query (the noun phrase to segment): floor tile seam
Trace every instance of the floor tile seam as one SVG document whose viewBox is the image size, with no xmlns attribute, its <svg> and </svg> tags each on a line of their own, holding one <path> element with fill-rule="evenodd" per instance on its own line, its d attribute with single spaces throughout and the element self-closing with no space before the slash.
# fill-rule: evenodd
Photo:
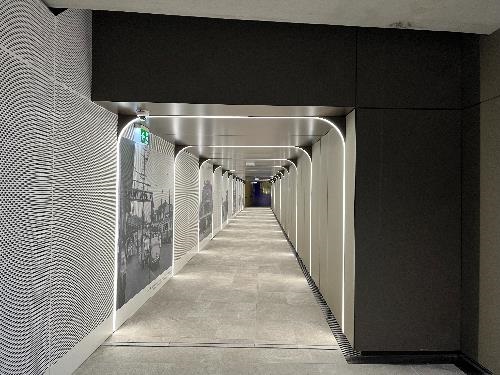
<svg viewBox="0 0 500 375">
<path fill-rule="evenodd" d="M 249 344 L 234 342 L 191 342 L 173 341 L 165 342 L 159 341 L 155 342 L 151 341 L 116 341 L 112 342 L 105 342 L 100 346 L 109 347 L 168 347 L 175 348 L 179 347 L 181 348 L 188 347 L 197 348 L 195 347 L 224 348 L 233 348 L 256 349 L 272 349 L 295 350 L 307 350 L 330 351 L 337 351 L 342 349 L 337 345 L 318 345 L 275 343 L 257 343 Z"/>
</svg>

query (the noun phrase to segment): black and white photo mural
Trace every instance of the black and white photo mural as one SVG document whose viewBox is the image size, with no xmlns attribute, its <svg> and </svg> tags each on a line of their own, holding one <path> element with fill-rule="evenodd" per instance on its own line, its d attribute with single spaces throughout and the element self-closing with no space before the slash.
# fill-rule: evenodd
<svg viewBox="0 0 500 375">
<path fill-rule="evenodd" d="M 222 223 L 225 223 L 228 219 L 229 197 L 229 183 L 228 172 L 223 173 L 222 183 L 221 199 L 222 205 Z"/>
<path fill-rule="evenodd" d="M 238 211 L 240 211 L 243 209 L 244 205 L 244 183 L 241 181 L 239 181 L 238 184 L 239 189 L 238 192 L 238 198 L 239 206 Z"/>
<path fill-rule="evenodd" d="M 222 195 L 221 193 L 222 189 L 222 167 L 217 167 L 213 173 L 213 236 L 220 230 L 222 217 L 222 199 L 221 201 Z"/>
<path fill-rule="evenodd" d="M 213 166 L 207 162 L 204 162 L 200 168 L 200 190 L 199 194 L 200 198 L 199 213 L 199 240 L 200 242 L 207 238 L 209 238 L 212 233 L 213 213 Z"/>
<path fill-rule="evenodd" d="M 148 145 L 141 142 L 137 135 L 141 128 L 130 127 L 119 141 L 119 175 L 118 262 L 117 301 L 117 309 L 122 306 L 165 271 L 172 265 L 173 203 L 174 205 L 174 146 L 161 138 L 149 133 Z"/>
<path fill-rule="evenodd" d="M 232 193 L 233 197 L 232 202 L 232 215 L 235 215 L 237 212 L 237 201 L 238 203 L 237 196 L 237 188 L 238 182 L 236 179 L 232 179 L 231 183 L 232 185 Z"/>
</svg>

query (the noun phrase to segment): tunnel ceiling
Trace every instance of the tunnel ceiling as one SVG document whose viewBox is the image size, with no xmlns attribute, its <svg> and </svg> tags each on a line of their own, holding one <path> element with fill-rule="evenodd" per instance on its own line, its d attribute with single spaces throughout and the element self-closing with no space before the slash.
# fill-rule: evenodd
<svg viewBox="0 0 500 375">
<path fill-rule="evenodd" d="M 468 0 L 365 0 L 361 1 L 343 0 L 315 1 L 297 0 L 293 1 L 243 0 L 221 0 L 204 2 L 197 0 L 162 0 L 148 1 L 126 0 L 44 0 L 48 6 L 121 11 L 173 15 L 218 18 L 320 24 L 391 28 L 402 28 L 487 34 L 491 33 L 500 27 L 500 2 L 493 0 L 472 1 Z"/>
<path fill-rule="evenodd" d="M 349 112 L 351 108 L 327 107 L 288 107 L 171 104 L 145 103 L 117 103 L 101 102 L 100 104 L 116 113 L 124 115 L 135 115 L 138 109 L 149 111 L 149 127 L 151 132 L 174 144 L 192 146 L 185 150 L 208 160 L 212 164 L 220 165 L 242 179 L 267 178 L 276 174 L 280 168 L 292 164 L 286 160 L 296 159 L 305 153 L 299 147 L 311 146 L 331 130 L 331 126 L 317 117 L 341 117 Z"/>
</svg>

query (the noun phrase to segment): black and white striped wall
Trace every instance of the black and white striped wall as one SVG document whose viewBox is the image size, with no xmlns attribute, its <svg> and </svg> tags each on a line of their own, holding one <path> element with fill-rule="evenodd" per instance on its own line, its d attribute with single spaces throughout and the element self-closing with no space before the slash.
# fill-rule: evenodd
<svg viewBox="0 0 500 375">
<path fill-rule="evenodd" d="M 91 15 L 90 11 L 68 10 L 55 17 L 40 0 L 0 0 L 0 122 L 4 135 L 1 139 L 0 158 L 3 167 L 0 176 L 2 190 L 0 218 L 2 225 L 0 244 L 0 282 L 1 286 L 0 319 L 0 374 L 69 373 L 73 363 L 81 362 L 110 334 L 112 327 L 113 295 L 115 204 L 116 116 L 91 102 Z"/>
</svg>

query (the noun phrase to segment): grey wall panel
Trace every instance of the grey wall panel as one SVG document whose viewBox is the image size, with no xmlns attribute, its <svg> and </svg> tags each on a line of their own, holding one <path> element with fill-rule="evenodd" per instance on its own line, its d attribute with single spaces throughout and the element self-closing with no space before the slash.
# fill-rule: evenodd
<svg viewBox="0 0 500 375">
<path fill-rule="evenodd" d="M 454 33 L 446 33 L 406 30 L 397 30 L 362 28 L 358 30 L 357 47 L 357 105 L 361 107 L 394 108 L 461 108 L 461 35 Z"/>
<path fill-rule="evenodd" d="M 461 282 L 462 286 L 461 335 L 461 350 L 470 357 L 477 360 L 478 350 L 479 280 L 480 236 L 480 116 L 480 106 L 475 106 L 463 111 L 462 122 L 462 259 Z"/>
<path fill-rule="evenodd" d="M 499 310 L 500 302 L 500 230 L 500 193 L 499 189 L 500 183 L 500 97 L 481 104 L 480 156 L 480 246 L 479 313 L 479 362 L 488 368 L 494 373 L 500 373 L 500 358 L 498 354 L 500 349 L 500 314 Z M 500 51 L 497 43 L 496 48 Z"/>
<path fill-rule="evenodd" d="M 213 166 L 206 162 L 201 167 L 199 173 L 200 177 L 199 184 L 200 187 L 199 196 L 200 201 L 199 206 L 199 241 L 201 241 L 212 236 L 213 217 L 213 183 L 214 181 Z"/>
<path fill-rule="evenodd" d="M 356 233 L 355 348 L 359 350 L 458 350 L 460 334 L 460 206 L 461 199 L 460 178 L 460 111 L 365 110 L 361 109 L 356 113 L 356 188 L 355 219 Z"/>
<path fill-rule="evenodd" d="M 327 281 L 326 286 L 323 281 L 325 273 L 321 271 L 320 278 L 320 282 L 322 291 L 329 306 L 341 325 L 343 325 L 343 288 L 344 284 L 343 279 L 343 222 L 344 218 L 343 205 L 343 181 L 344 155 L 343 138 L 333 129 L 321 139 L 321 151 L 325 156 L 323 160 L 322 168 L 327 177 L 327 206 L 328 226 L 324 234 L 327 238 L 326 277 Z"/>
<path fill-rule="evenodd" d="M 274 213 L 275 211 L 275 192 L 276 184 L 274 181 L 271 186 L 271 207 L 273 211 Z"/>
<path fill-rule="evenodd" d="M 283 175 L 281 187 L 281 201 L 282 205 L 281 210 L 281 220 L 283 228 L 286 234 L 288 227 L 288 209 L 289 211 L 288 203 L 289 205 L 288 198 L 288 172 L 285 170 L 283 173 Z"/>
<path fill-rule="evenodd" d="M 275 194 L 276 192 L 275 207 L 275 211 L 278 221 L 282 222 L 281 221 L 281 187 L 282 183 L 281 178 L 278 178 L 276 183 L 276 187 Z"/>
<path fill-rule="evenodd" d="M 0 183 L 2 187 L 0 218 L 1 225 L 0 248 L 0 374 L 42 374 L 49 365 L 50 343 L 49 325 L 50 299 L 51 201 L 52 152 L 48 145 L 52 144 L 52 102 L 54 85 L 49 76 L 35 69 L 19 58 L 14 57 L 4 50 L 5 44 L 0 44 L 0 126 L 7 134 L 0 141 L 0 159 L 3 165 L 0 171 Z M 22 136 L 8 137 L 7 132 L 19 133 L 22 128 Z M 1 4 L 6 7 L 7 2 Z"/>
<path fill-rule="evenodd" d="M 328 215 L 328 173 L 327 168 L 330 157 L 326 142 L 323 149 L 323 142 L 321 142 L 321 154 L 319 160 L 319 167 L 320 171 L 317 182 L 319 186 L 318 193 L 318 203 L 317 203 L 319 210 L 319 233 L 320 239 L 319 243 L 320 247 L 319 249 L 318 284 L 321 289 L 321 286 L 322 281 L 326 283 L 329 277 L 325 268 L 327 265 L 328 239 L 329 240 L 328 232 L 329 228 Z M 323 280 L 321 276 L 323 270 Z"/>
<path fill-rule="evenodd" d="M 326 249 L 322 249 L 322 242 L 326 242 L 327 236 L 322 237 L 321 227 L 322 211 L 326 211 L 327 201 L 321 201 L 321 196 L 320 191 L 322 190 L 321 165 L 322 160 L 321 153 L 321 141 L 317 141 L 313 146 L 312 151 L 312 181 L 311 204 L 311 268 L 310 272 L 317 286 L 320 287 L 320 272 L 322 255 Z"/>
<path fill-rule="evenodd" d="M 213 226 L 214 234 L 219 230 L 221 226 L 222 214 L 222 203 L 221 199 L 222 181 L 222 168 L 218 168 L 214 171 L 213 175 L 214 182 L 213 187 L 214 185 L 213 194 L 213 202 L 214 206 L 213 211 Z"/>
<path fill-rule="evenodd" d="M 296 224 L 297 218 L 296 214 L 297 212 L 297 204 L 296 200 L 297 196 L 296 193 L 297 189 L 297 176 L 296 167 L 292 166 L 290 167 L 289 182 L 289 186 L 290 192 L 289 196 L 290 216 L 290 226 L 288 235 L 290 240 L 296 249 L 297 245 L 297 237 L 296 232 L 297 228 Z"/>
<path fill-rule="evenodd" d="M 198 158 L 187 151 L 182 151 L 175 157 L 175 196 L 174 209 L 175 213 L 174 218 L 174 262 L 179 260 L 190 251 L 196 249 L 198 245 L 199 193 L 199 175 Z"/>
<path fill-rule="evenodd" d="M 289 239 L 291 234 L 292 222 L 292 216 L 295 210 L 295 199 L 294 191 L 292 185 L 293 182 L 291 172 L 287 170 L 286 175 L 287 184 L 286 199 L 286 233 Z M 292 193 L 293 195 L 293 201 L 292 198 Z M 292 170 L 292 167 L 289 169 Z"/>
<path fill-rule="evenodd" d="M 311 190 L 310 186 L 311 176 L 311 163 L 308 156 L 303 155 L 298 158 L 298 169 L 297 200 L 298 214 L 297 212 L 298 237 L 297 241 L 298 245 L 298 250 L 297 250 L 308 270 L 310 270 L 310 202 Z"/>
<path fill-rule="evenodd" d="M 82 100 L 79 95 L 62 87 L 56 87 L 56 119 L 53 130 L 54 134 L 64 134 L 64 142 L 56 140 L 54 144 L 53 220 L 52 235 L 55 240 L 52 245 L 51 300 L 51 345 L 52 361 L 57 360 L 73 347 L 102 322 L 111 315 L 113 306 L 114 240 L 116 183 L 116 116 L 88 100 Z M 100 131 L 88 131 L 94 127 Z"/>
<path fill-rule="evenodd" d="M 346 116 L 346 138 L 345 142 L 346 152 L 346 169 L 345 176 L 346 180 L 345 215 L 346 224 L 345 233 L 344 286 L 344 332 L 350 343 L 354 346 L 354 317 L 355 313 L 354 309 L 355 293 L 355 237 L 354 214 L 355 188 L 356 166 L 356 113 L 354 111 Z"/>
</svg>

